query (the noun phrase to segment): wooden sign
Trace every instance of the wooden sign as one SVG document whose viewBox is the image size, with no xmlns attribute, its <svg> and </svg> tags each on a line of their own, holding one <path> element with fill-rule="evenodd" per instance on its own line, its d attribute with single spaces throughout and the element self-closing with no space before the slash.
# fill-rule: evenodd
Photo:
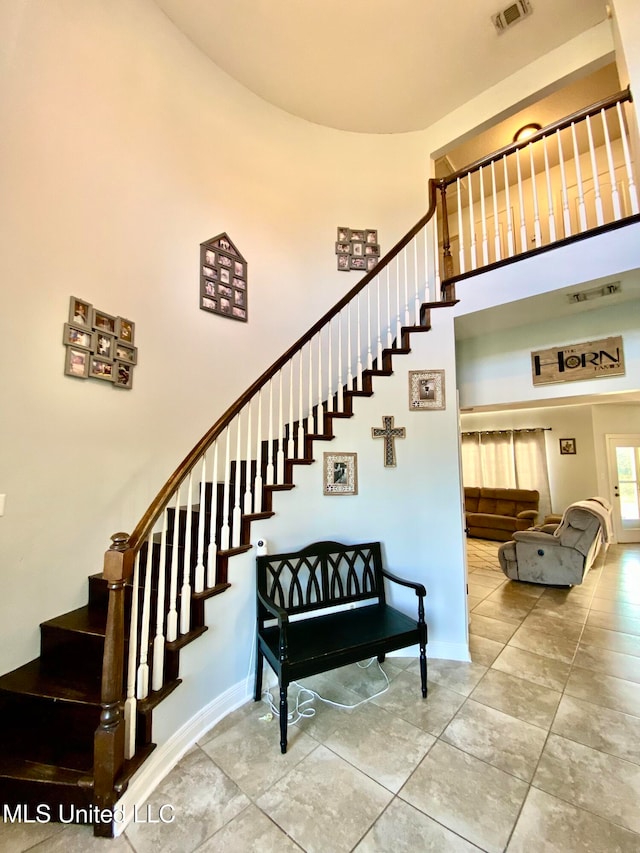
<svg viewBox="0 0 640 853">
<path fill-rule="evenodd" d="M 616 336 L 600 340 L 556 347 L 531 353 L 533 386 L 548 384 L 621 375 L 625 375 L 625 369 L 622 336 Z"/>
</svg>

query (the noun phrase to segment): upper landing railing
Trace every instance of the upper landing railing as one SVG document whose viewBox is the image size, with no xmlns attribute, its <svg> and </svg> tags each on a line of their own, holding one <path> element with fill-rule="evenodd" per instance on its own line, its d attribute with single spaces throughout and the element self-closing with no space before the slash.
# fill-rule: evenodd
<svg viewBox="0 0 640 853">
<path fill-rule="evenodd" d="M 637 189 L 634 180 L 625 108 L 632 99 L 628 89 L 575 113 L 538 131 L 527 139 L 502 148 L 438 182 L 441 198 L 438 213 L 439 231 L 442 236 L 442 284 L 448 299 L 452 297 L 454 282 L 479 270 L 506 262 L 523 254 L 550 248 L 564 240 L 577 239 L 595 229 L 609 227 L 639 213 Z"/>
</svg>

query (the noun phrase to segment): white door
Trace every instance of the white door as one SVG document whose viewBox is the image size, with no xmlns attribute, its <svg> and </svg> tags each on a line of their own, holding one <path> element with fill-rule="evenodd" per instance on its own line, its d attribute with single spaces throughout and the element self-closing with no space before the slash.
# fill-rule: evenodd
<svg viewBox="0 0 640 853">
<path fill-rule="evenodd" d="M 623 543 L 640 542 L 640 435 L 630 434 L 626 435 L 607 435 L 610 493 L 613 506 L 613 523 L 617 541 Z"/>
</svg>

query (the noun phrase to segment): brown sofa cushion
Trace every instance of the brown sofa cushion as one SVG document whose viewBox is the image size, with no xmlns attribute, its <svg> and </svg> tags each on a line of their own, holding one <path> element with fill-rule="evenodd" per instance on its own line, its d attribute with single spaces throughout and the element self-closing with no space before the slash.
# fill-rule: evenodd
<svg viewBox="0 0 640 853">
<path fill-rule="evenodd" d="M 464 497 L 466 525 L 470 535 L 482 538 L 489 538 L 507 541 L 513 532 L 530 528 L 535 522 L 538 513 L 539 493 L 535 490 L 488 488 L 480 487 L 464 487 Z"/>
</svg>

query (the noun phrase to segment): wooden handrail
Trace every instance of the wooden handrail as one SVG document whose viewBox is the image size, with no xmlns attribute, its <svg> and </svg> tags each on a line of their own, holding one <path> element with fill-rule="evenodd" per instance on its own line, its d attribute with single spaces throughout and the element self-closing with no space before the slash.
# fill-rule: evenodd
<svg viewBox="0 0 640 853">
<path fill-rule="evenodd" d="M 198 442 L 179 465 L 158 493 L 134 529 L 129 538 L 129 547 L 135 552 L 141 547 L 176 489 L 202 455 L 260 389 L 265 386 L 290 359 L 307 343 L 387 266 L 426 224 L 436 212 L 438 182 L 431 178 L 428 185 L 429 207 L 426 213 L 413 227 L 379 262 L 376 267 L 364 276 L 347 294 L 288 349 L 229 407 Z"/>
<path fill-rule="evenodd" d="M 614 106 L 619 102 L 634 101 L 629 86 L 626 89 L 592 104 L 565 117 L 543 128 L 525 140 L 512 143 L 466 166 L 445 178 L 440 179 L 439 184 L 445 187 L 456 182 L 458 178 L 462 178 L 508 155 L 560 130 L 570 127 L 572 123 L 576 123 L 598 113 L 603 109 L 608 109 Z"/>
</svg>

